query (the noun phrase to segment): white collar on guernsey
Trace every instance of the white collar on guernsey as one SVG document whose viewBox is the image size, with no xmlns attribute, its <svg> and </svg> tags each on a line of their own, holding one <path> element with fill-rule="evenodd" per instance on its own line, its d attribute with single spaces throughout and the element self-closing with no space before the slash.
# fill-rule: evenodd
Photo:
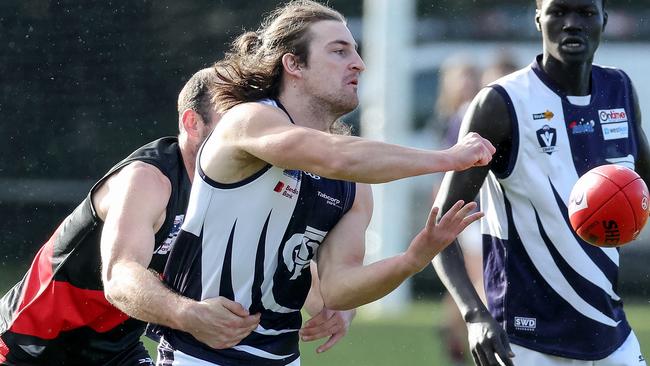
<svg viewBox="0 0 650 366">
<path fill-rule="evenodd" d="M 590 104 L 591 100 L 591 95 L 588 95 L 584 96 L 567 96 L 568 101 L 572 104 L 575 105 L 582 106 L 586 106 Z"/>
</svg>

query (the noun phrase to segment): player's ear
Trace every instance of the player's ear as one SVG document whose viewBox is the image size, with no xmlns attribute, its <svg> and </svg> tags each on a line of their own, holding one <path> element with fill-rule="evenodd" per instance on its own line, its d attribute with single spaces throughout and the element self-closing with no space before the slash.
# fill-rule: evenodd
<svg viewBox="0 0 650 366">
<path fill-rule="evenodd" d="M 291 53 L 287 53 L 282 56 L 282 62 L 284 70 L 289 74 L 296 77 L 301 77 L 302 65 L 298 57 Z"/>
<path fill-rule="evenodd" d="M 541 14 L 540 9 L 536 9 L 535 14 L 534 22 L 535 22 L 536 29 L 540 32 L 541 32 L 541 27 L 540 20 Z"/>
<path fill-rule="evenodd" d="M 608 21 L 608 13 L 605 11 L 603 11 L 603 28 L 602 26 L 603 33 L 605 29 Z"/>
<path fill-rule="evenodd" d="M 191 109 L 187 109 L 182 112 L 181 118 L 181 128 L 189 135 L 194 136 L 198 135 L 199 123 L 202 123 L 202 119 L 200 115 L 195 111 Z"/>
</svg>

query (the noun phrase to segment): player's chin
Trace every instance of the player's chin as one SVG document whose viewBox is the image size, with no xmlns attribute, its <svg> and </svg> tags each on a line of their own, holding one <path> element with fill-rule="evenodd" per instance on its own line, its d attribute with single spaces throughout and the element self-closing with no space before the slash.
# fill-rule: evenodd
<svg viewBox="0 0 650 366">
<path fill-rule="evenodd" d="M 351 93 L 346 95 L 345 98 L 340 99 L 340 108 L 348 113 L 356 109 L 359 104 L 359 99 L 356 93 L 355 91 L 355 93 Z"/>
<path fill-rule="evenodd" d="M 557 50 L 558 58 L 562 63 L 567 64 L 580 64 L 590 62 L 593 58 L 593 52 L 590 52 L 589 47 L 585 47 L 580 49 L 568 49 L 565 47 L 561 47 Z"/>
</svg>

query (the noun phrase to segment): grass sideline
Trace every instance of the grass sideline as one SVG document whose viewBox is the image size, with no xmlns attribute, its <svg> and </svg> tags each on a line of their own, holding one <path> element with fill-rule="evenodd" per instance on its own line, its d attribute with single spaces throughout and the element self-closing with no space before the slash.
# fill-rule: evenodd
<svg viewBox="0 0 650 366">
<path fill-rule="evenodd" d="M 355 320 L 348 335 L 333 348 L 322 354 L 315 354 L 316 347 L 325 341 L 301 342 L 301 364 L 311 366 L 393 366 L 398 363 L 404 365 L 450 365 L 442 350 L 442 342 L 437 330 L 442 320 L 439 302 L 414 302 L 402 315 L 377 318 L 366 318 L 362 310 Z M 650 323 L 646 320 L 650 318 L 650 302 L 628 302 L 625 307 L 628 318 L 641 344 L 644 357 L 650 357 Z M 154 358 L 155 356 L 155 344 L 148 339 L 144 342 Z"/>
</svg>

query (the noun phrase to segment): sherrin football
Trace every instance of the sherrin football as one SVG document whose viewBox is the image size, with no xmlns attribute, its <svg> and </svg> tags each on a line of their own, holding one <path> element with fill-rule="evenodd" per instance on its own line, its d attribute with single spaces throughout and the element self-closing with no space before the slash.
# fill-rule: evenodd
<svg viewBox="0 0 650 366">
<path fill-rule="evenodd" d="M 581 238 L 591 244 L 602 247 L 615 247 L 624 245 L 636 238 L 647 221 L 650 212 L 648 200 L 650 196 L 647 186 L 637 173 L 630 169 L 619 165 L 603 165 L 590 170 L 577 180 L 570 194 L 568 210 L 571 226 Z"/>
</svg>

